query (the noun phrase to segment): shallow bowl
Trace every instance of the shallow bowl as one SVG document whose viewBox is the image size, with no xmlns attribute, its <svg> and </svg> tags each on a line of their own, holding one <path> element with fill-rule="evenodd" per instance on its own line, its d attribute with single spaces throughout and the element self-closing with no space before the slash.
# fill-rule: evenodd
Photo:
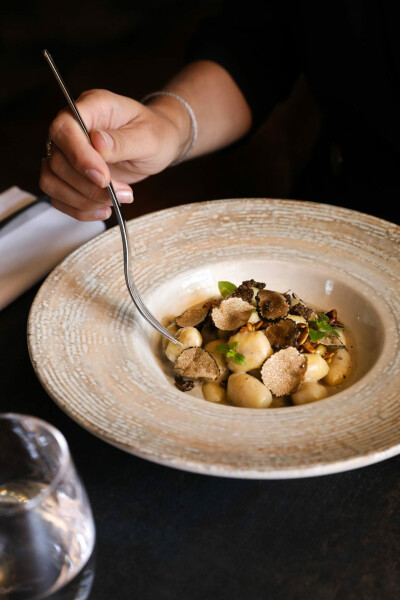
<svg viewBox="0 0 400 600">
<path fill-rule="evenodd" d="M 161 358 L 159 337 L 136 312 L 125 287 L 120 234 L 115 227 L 73 252 L 47 277 L 32 305 L 28 325 L 28 344 L 33 366 L 48 394 L 67 414 L 92 433 L 123 450 L 158 463 L 199 473 L 239 478 L 292 478 L 326 474 L 364 466 L 400 453 L 399 353 L 399 226 L 365 214 L 338 207 L 301 201 L 260 199 L 231 199 L 184 205 L 146 215 L 128 222 L 132 248 L 135 281 L 144 301 L 159 320 L 218 293 L 217 280 L 228 280 L 238 284 L 249 278 L 264 281 L 269 289 L 295 292 L 307 302 L 324 310 L 337 309 L 341 320 L 350 326 L 354 344 L 355 368 L 347 386 L 328 398 L 308 405 L 274 409 L 246 409 L 209 403 L 196 395 L 180 392 L 173 384 Z"/>
</svg>

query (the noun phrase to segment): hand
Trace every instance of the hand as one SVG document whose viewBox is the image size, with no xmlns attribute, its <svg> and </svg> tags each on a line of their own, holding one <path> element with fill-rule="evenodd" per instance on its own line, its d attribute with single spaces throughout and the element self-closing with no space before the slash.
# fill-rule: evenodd
<svg viewBox="0 0 400 600">
<path fill-rule="evenodd" d="M 82 94 L 75 103 L 90 134 L 91 146 L 69 109 L 62 110 L 50 125 L 49 134 L 52 141 L 51 155 L 43 160 L 40 179 L 41 190 L 50 196 L 53 206 L 65 213 L 81 221 L 102 220 L 109 218 L 112 204 L 106 189 L 111 180 L 120 203 L 133 201 L 132 189 L 128 186 L 162 170 L 184 153 L 186 144 L 190 138 L 190 121 L 186 112 L 175 99 L 164 97 L 148 106 L 126 97 L 103 90 L 90 90 Z"/>
</svg>

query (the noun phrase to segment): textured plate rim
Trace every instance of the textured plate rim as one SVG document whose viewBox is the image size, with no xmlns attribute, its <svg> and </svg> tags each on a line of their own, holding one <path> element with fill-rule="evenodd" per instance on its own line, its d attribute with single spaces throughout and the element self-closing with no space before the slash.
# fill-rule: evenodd
<svg viewBox="0 0 400 600">
<path fill-rule="evenodd" d="M 83 419 L 81 415 L 75 415 L 66 409 L 63 403 L 42 375 L 41 370 L 35 359 L 35 353 L 32 343 L 32 336 L 34 335 L 33 318 L 43 295 L 46 291 L 46 282 L 60 267 L 66 261 L 62 261 L 48 276 L 36 296 L 30 310 L 28 321 L 28 348 L 32 363 L 40 382 L 53 400 L 75 421 L 96 436 L 110 444 L 125 451 L 150 461 L 167 466 L 201 474 L 207 474 L 234 478 L 265 479 L 276 479 L 305 477 L 335 473 L 362 467 L 384 460 L 400 453 L 400 443 L 379 451 L 367 452 L 358 456 L 339 461 L 304 466 L 284 469 L 260 470 L 256 469 L 240 470 L 217 465 L 211 466 L 196 461 L 163 459 L 145 451 L 141 448 L 124 445 L 117 442 L 105 432 L 100 435 L 88 420 Z M 363 213 L 342 207 L 334 207 L 320 203 L 301 201 L 257 198 L 245 200 L 280 203 L 282 207 L 302 204 L 306 208 L 317 206 L 335 209 L 345 215 L 358 215 L 362 219 L 366 218 L 373 223 L 397 228 L 397 225 Z M 207 201 L 190 205 L 184 204 L 145 215 L 132 220 L 137 223 L 151 221 L 154 215 L 171 214 L 183 208 L 187 209 L 189 205 L 198 209 L 221 203 L 240 201 L 245 199 L 224 199 Z M 97 237 L 79 249 L 79 252 L 86 251 L 99 242 Z M 102 234 L 98 237 L 113 235 L 114 228 Z M 74 251 L 66 260 L 69 259 L 78 252 Z"/>
</svg>

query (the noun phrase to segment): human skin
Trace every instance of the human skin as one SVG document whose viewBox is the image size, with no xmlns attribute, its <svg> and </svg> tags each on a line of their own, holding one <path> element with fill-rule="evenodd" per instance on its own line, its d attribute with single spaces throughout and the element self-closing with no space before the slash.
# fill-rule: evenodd
<svg viewBox="0 0 400 600">
<path fill-rule="evenodd" d="M 106 220 L 111 214 L 111 203 L 106 187 L 112 181 L 118 199 L 121 203 L 133 201 L 132 189 L 130 185 L 161 171 L 182 157 L 190 146 L 193 134 L 190 116 L 184 105 L 175 98 L 164 95 L 153 98 L 145 105 L 130 98 L 104 90 L 90 90 L 82 94 L 75 103 L 90 134 L 92 145 L 88 141 L 69 109 L 62 110 L 50 124 L 49 135 L 53 142 L 51 155 L 43 160 L 39 184 L 42 191 L 50 196 L 53 206 L 63 212 L 81 221 Z M 240 89 L 226 70 L 216 63 L 209 61 L 198 61 L 187 65 L 164 88 L 181 96 L 193 109 L 198 125 L 198 138 L 190 154 L 190 158 L 214 151 L 233 143 L 249 131 L 252 121 L 251 111 Z"/>
</svg>

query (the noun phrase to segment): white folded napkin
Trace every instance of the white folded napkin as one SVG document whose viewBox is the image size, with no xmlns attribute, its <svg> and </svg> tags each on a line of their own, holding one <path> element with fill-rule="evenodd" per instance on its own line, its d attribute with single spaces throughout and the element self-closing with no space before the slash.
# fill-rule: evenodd
<svg viewBox="0 0 400 600">
<path fill-rule="evenodd" d="M 14 186 L 0 194 L 0 221 L 8 217 L 17 211 L 22 209 L 32 203 L 36 199 L 35 196 L 29 193 L 22 190 L 18 186 Z"/>
<path fill-rule="evenodd" d="M 32 203 L 34 196 L 15 186 L 0 195 L 0 310 L 2 309 L 44 277 L 66 256 L 81 245 L 105 230 L 105 222 L 80 222 L 56 210 L 45 200 L 37 202 L 20 213 L 1 227 L 1 221 L 10 216 L 14 212 Z"/>
</svg>

